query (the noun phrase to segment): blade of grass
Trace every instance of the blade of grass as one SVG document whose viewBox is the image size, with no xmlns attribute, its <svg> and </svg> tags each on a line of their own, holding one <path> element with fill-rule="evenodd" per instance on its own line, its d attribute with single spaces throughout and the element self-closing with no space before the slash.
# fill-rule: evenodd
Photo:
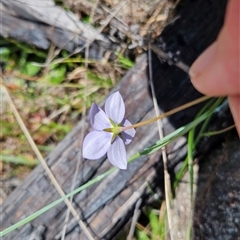
<svg viewBox="0 0 240 240">
<path fill-rule="evenodd" d="M 151 209 L 150 212 L 149 217 L 151 229 L 152 234 L 153 238 L 156 238 L 157 239 L 160 233 L 160 227 L 157 214 L 155 213 L 153 209 Z"/>
<path fill-rule="evenodd" d="M 82 156 L 80 152 L 79 151 L 78 158 L 76 165 L 76 168 L 74 174 L 72 183 L 71 187 L 71 191 L 75 190 L 74 189 L 75 184 L 77 179 L 77 177 L 79 170 L 82 158 Z M 83 95 L 84 99 L 83 104 L 83 109 L 82 113 L 83 121 L 85 121 L 86 113 L 86 90 L 87 86 L 85 86 Z M 61 236 L 61 240 L 63 240 L 65 239 L 65 235 L 67 227 L 67 224 L 64 224 Z M 65 219 L 65 223 L 69 222 L 70 210 L 69 208 L 68 211 L 66 213 Z M 89 52 L 89 47 L 87 46 L 85 50 L 85 52 L 86 60 L 89 59 L 88 58 Z M 80 137 L 81 140 L 83 140 L 85 127 L 84 126 L 81 130 Z M 88 61 L 85 62 L 85 68 L 88 69 Z M 87 78 L 86 74 L 84 74 L 84 78 L 86 83 L 87 83 Z M 72 203 L 73 197 L 72 195 L 70 198 L 70 203 Z"/>
<path fill-rule="evenodd" d="M 188 156 L 187 154 L 188 162 L 188 168 L 190 179 L 189 177 L 190 181 L 190 191 L 191 201 L 192 203 L 193 193 L 193 177 L 194 179 L 193 172 L 193 153 L 195 148 L 194 141 L 194 130 L 190 130 L 192 131 L 189 131 L 188 138 L 188 144 L 187 142 L 188 150 Z"/>
<path fill-rule="evenodd" d="M 146 148 L 142 151 L 137 153 L 131 157 L 128 161 L 129 162 L 133 161 L 134 160 L 143 155 L 147 155 L 153 153 L 166 145 L 170 142 L 179 137 L 185 134 L 190 130 L 196 126 L 207 118 L 212 114 L 217 104 L 215 103 L 212 108 L 197 119 L 185 126 L 181 127 L 157 142 L 151 146 Z M 59 203 L 66 200 L 69 197 L 79 192 L 95 183 L 99 181 L 111 173 L 115 170 L 117 169 L 114 168 L 88 182 L 79 188 L 70 193 L 66 195 L 44 208 L 40 210 L 28 217 L 15 224 L 1 232 L 0 231 L 0 236 L 3 236 L 17 228 L 34 219 L 43 213 Z M 18 111 L 16 116 L 20 117 L 18 113 Z M 13 107 L 15 108 L 14 104 Z M 17 111 L 16 108 L 15 111 Z M 20 120 L 21 122 L 21 117 Z"/>
<path fill-rule="evenodd" d="M 191 234 L 192 218 L 193 200 L 193 194 L 194 180 L 193 163 L 193 156 L 195 148 L 194 140 L 195 128 L 193 128 L 193 129 L 189 131 L 187 144 L 188 148 L 188 152 L 187 156 L 188 162 L 188 166 L 189 178 L 190 192 L 189 205 L 191 210 L 190 211 L 190 215 L 189 215 L 187 220 L 188 220 L 187 236 L 187 240 Z"/>
<path fill-rule="evenodd" d="M 173 229 L 173 219 L 171 202 L 172 200 L 172 193 L 170 180 L 170 176 L 168 172 L 167 154 L 164 146 L 162 149 L 162 155 L 164 170 L 164 186 L 166 203 L 167 217 L 169 230 L 170 236 L 170 240 L 173 240 L 175 235 Z M 149 64 L 149 68 L 150 84 L 154 106 L 154 109 L 157 117 L 161 114 L 160 113 L 158 105 L 156 98 L 154 86 L 152 79 L 152 66 L 153 65 Z M 163 131 L 163 127 L 162 120 L 158 119 L 157 121 L 159 136 L 160 140 L 162 140 L 164 136 Z M 149 46 L 148 52 L 149 60 L 150 64 L 152 62 L 151 57 L 151 51 Z"/>
<path fill-rule="evenodd" d="M 35 143 L 32 138 L 16 108 L 7 90 L 4 85 L 1 85 L 2 88 L 10 107 L 12 110 L 15 117 L 16 118 L 19 125 L 26 137 L 29 143 L 37 157 L 38 158 L 49 177 L 56 189 L 62 197 L 66 195 L 56 180 L 50 169 L 43 158 Z M 76 211 L 73 207 L 69 200 L 66 198 L 64 201 L 78 223 L 83 230 L 86 235 L 90 240 L 91 240 L 95 239 L 91 236 L 91 234 L 83 222 L 79 217 Z"/>
<path fill-rule="evenodd" d="M 208 123 L 212 115 L 215 111 L 216 108 L 222 103 L 223 99 L 224 98 L 220 98 L 218 99 L 211 99 L 208 101 L 198 113 L 195 118 L 196 119 L 198 118 L 207 111 L 210 106 L 213 106 L 212 108 L 213 109 L 212 114 L 209 114 L 209 117 L 205 119 L 207 119 L 207 121 L 205 120 L 200 130 L 198 135 L 194 141 L 194 143 L 192 147 L 193 150 L 197 144 L 200 140 L 201 135 L 204 130 L 205 129 L 206 129 Z M 188 157 L 186 157 L 181 168 L 176 175 L 176 179 L 173 186 L 174 186 L 174 190 L 176 188 L 179 182 L 182 178 L 188 166 Z M 193 129 L 189 131 L 195 131 L 194 127 Z M 213 107 L 217 107 L 214 109 Z M 214 102 L 215 100 L 215 104 Z"/>
<path fill-rule="evenodd" d="M 203 133 L 207 127 L 212 116 L 216 108 L 215 108 L 213 112 L 206 119 L 202 125 L 198 134 L 195 138 L 196 127 L 193 128 L 189 131 L 187 145 L 188 149 L 188 153 L 185 161 L 184 168 L 181 169 L 187 170 L 186 169 L 188 165 L 189 178 L 190 194 L 190 201 L 189 203 L 190 209 L 193 209 L 194 194 L 193 190 L 194 184 L 194 180 L 193 161 L 193 157 L 195 149 L 197 144 L 200 140 L 202 135 L 202 131 Z M 186 234 L 186 239 L 190 240 L 192 235 L 192 215 L 191 213 L 188 217 L 188 222 Z M 205 111 L 207 111 L 207 108 L 212 105 L 212 101 L 209 101 L 199 112 L 195 118 L 196 120 Z M 222 99 L 218 99 L 216 102 L 218 105 L 221 103 Z M 183 172 L 182 170 L 182 176 L 185 171 Z"/>
<path fill-rule="evenodd" d="M 43 208 L 26 218 L 13 225 L 1 232 L 0 231 L 0 236 L 3 236 L 20 227 L 34 219 L 50 209 L 63 201 L 77 193 L 78 193 L 94 184 L 95 183 L 101 180 L 116 170 L 116 168 L 112 168 L 103 174 L 102 174 L 73 191 L 50 204 Z M 176 130 L 170 134 L 166 136 L 161 140 L 157 141 L 156 143 L 140 152 L 137 153 L 131 157 L 128 161 L 129 163 L 141 156 L 143 155 L 147 155 L 153 153 L 158 150 L 162 147 L 166 145 L 172 140 L 173 140 L 186 133 L 192 128 L 197 126 L 200 122 L 204 121 L 211 113 L 211 111 L 209 111 L 202 116 L 187 125 Z"/>
<path fill-rule="evenodd" d="M 1 160 L 4 162 L 8 163 L 21 164 L 30 166 L 34 166 L 38 164 L 39 162 L 38 160 L 34 159 L 29 160 L 27 159 L 23 156 L 14 156 L 0 155 Z"/>
<path fill-rule="evenodd" d="M 237 126 L 234 125 L 232 125 L 228 127 L 221 130 L 208 132 L 204 133 L 201 134 L 202 137 L 205 136 L 209 137 L 220 134 L 224 133 L 233 129 Z"/>
<path fill-rule="evenodd" d="M 101 180 L 116 170 L 116 168 L 111 168 L 111 169 L 95 178 L 94 179 L 89 181 L 85 184 L 75 190 L 64 196 L 55 201 L 43 208 L 26 218 L 13 225 L 6 229 L 1 232 L 0 233 L 0 237 L 2 237 L 16 229 L 22 226 L 36 218 L 45 212 L 49 210 L 60 203 L 64 201 L 70 197 L 93 185 L 95 183 Z"/>
</svg>

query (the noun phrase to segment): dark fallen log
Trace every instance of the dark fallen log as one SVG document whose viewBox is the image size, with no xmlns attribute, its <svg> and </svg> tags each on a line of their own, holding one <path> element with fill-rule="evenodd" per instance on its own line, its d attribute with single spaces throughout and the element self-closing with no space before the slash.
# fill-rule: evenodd
<svg viewBox="0 0 240 240">
<path fill-rule="evenodd" d="M 158 152 L 150 156 L 144 156 L 129 164 L 127 171 L 118 171 L 96 184 L 74 196 L 73 201 L 75 209 L 89 228 L 95 239 L 114 239 L 131 217 L 135 205 L 138 199 L 146 200 L 150 197 L 146 183 L 146 179 L 155 187 L 162 183 L 162 170 L 161 153 Z M 222 24 L 226 1 L 207 1 L 203 2 L 199 0 L 193 3 L 189 0 L 179 13 L 180 18 L 167 27 L 161 36 L 166 46 L 171 46 L 177 49 L 181 47 L 181 56 L 177 60 L 181 60 L 190 65 L 201 51 L 215 39 Z M 29 176 L 4 202 L 2 206 L 3 211 L 1 229 L 8 227 L 48 204 L 59 198 L 59 195 L 51 184 L 42 167 L 38 166 Z M 174 66 L 168 65 L 176 61 L 172 58 L 159 60 L 157 56 L 153 56 L 152 63 L 154 73 L 153 77 L 160 107 L 163 112 L 196 98 L 201 95 L 192 86 L 186 73 Z M 123 96 L 126 106 L 126 117 L 133 123 L 154 116 L 153 106 L 148 84 L 147 57 L 143 55 L 133 69 L 132 68 L 113 90 L 119 90 Z M 82 120 L 51 153 L 46 160 L 54 175 L 65 192 L 68 193 L 71 186 L 77 160 L 81 154 L 81 128 L 86 127 L 85 133 L 89 131 L 89 124 Z M 62 203 L 44 214 L 27 225 L 7 235 L 2 239 L 30 239 L 34 234 L 47 239 L 60 239 L 66 213 L 66 206 Z M 80 186 L 96 176 L 106 171 L 111 167 L 108 161 L 102 159 L 98 161 L 82 160 L 75 188 Z M 154 124 L 138 129 L 136 137 L 128 149 L 128 156 L 130 156 L 155 142 L 158 138 L 157 126 Z M 166 135 L 178 127 L 192 120 L 202 105 L 198 105 L 164 120 L 164 130 Z M 215 115 L 215 119 L 208 129 L 220 129 L 230 125 L 232 121 L 228 107 Z M 67 224 L 66 239 L 87 239 L 72 216 Z M 177 147 L 183 139 L 170 144 L 167 148 L 168 155 L 175 156 L 170 159 L 169 168 L 173 167 L 187 151 L 180 152 Z M 172 40 L 175 33 L 177 40 L 181 32 L 188 27 L 192 26 L 193 22 L 198 30 L 191 41 L 187 41 L 182 45 L 176 40 Z M 201 143 L 206 148 L 198 150 L 200 154 L 222 141 L 223 135 L 221 137 L 206 139 Z M 201 21 L 196 25 L 193 19 L 196 14 L 203 16 L 208 13 L 210 23 L 206 21 Z M 194 50 L 194 42 L 198 47 L 200 42 L 202 47 L 193 52 L 186 47 L 190 44 Z M 210 37 L 200 38 L 204 34 Z M 188 33 L 183 33 L 182 37 L 188 35 Z M 203 11 L 209 9 L 207 13 Z"/>
<path fill-rule="evenodd" d="M 195 240 L 206 239 L 239 239 L 240 234 L 240 160 L 240 139 L 230 139 L 223 144 L 219 146 L 207 157 L 206 161 L 201 164 L 198 179 L 198 187 L 193 220 L 194 224 Z"/>
</svg>

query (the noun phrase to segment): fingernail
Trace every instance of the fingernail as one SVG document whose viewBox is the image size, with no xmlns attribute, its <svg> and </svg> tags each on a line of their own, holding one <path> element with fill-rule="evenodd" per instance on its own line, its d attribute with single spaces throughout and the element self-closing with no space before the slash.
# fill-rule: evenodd
<svg viewBox="0 0 240 240">
<path fill-rule="evenodd" d="M 193 64 L 190 69 L 189 74 L 192 79 L 193 79 L 197 76 L 201 74 L 214 60 L 214 58 L 216 54 L 216 42 L 215 42 L 206 49 L 197 59 Z"/>
</svg>

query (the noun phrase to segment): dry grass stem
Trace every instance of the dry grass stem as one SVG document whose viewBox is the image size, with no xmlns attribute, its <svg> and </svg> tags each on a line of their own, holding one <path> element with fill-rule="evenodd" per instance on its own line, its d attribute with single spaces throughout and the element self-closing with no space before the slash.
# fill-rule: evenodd
<svg viewBox="0 0 240 240">
<path fill-rule="evenodd" d="M 161 9 L 165 9 L 165 5 L 168 3 L 165 1 L 160 1 L 158 5 L 151 16 L 146 23 L 142 28 L 140 32 L 140 36 L 144 36 L 146 35 L 148 30 L 149 30 L 150 26 L 152 23 L 157 21 L 157 17 L 159 20 L 159 13 L 163 10 Z M 167 18 L 167 14 L 163 14 L 160 19 L 162 20 L 160 21 L 166 20 Z"/>
<path fill-rule="evenodd" d="M 53 174 L 43 158 L 41 154 L 31 136 L 24 123 L 9 94 L 5 86 L 1 85 L 5 94 L 7 102 L 8 102 L 11 109 L 18 123 L 29 143 L 32 149 L 45 170 L 48 176 L 58 192 L 59 192 L 60 196 L 64 198 L 65 194 L 55 178 Z M 64 201 L 67 206 L 70 210 L 79 225 L 83 230 L 86 235 L 90 240 L 94 240 L 94 239 L 89 231 L 83 222 L 79 217 L 76 211 L 68 199 L 64 200 Z"/>
<path fill-rule="evenodd" d="M 77 54 L 84 50 L 82 49 L 89 48 L 91 44 L 95 41 L 95 38 L 91 40 L 88 39 L 88 42 L 82 47 L 77 48 L 76 50 L 69 54 L 65 57 L 60 58 L 53 61 L 52 63 L 56 64 L 60 63 L 65 60 L 76 54 Z M 99 34 L 104 30 L 104 29 L 110 22 L 115 16 L 122 8 L 126 3 L 125 1 L 121 3 L 113 13 L 109 13 L 111 14 L 104 20 L 104 24 L 97 30 Z M 46 62 L 45 64 L 41 65 L 42 66 L 46 66 Z"/>
<path fill-rule="evenodd" d="M 97 7 L 98 5 L 99 0 L 96 0 L 92 9 L 91 8 L 90 20 L 90 24 L 93 24 L 94 22 L 94 21 L 93 18 L 94 20 L 94 15 Z"/>
<path fill-rule="evenodd" d="M 174 239 L 173 222 L 172 218 L 173 218 L 172 214 L 171 203 L 171 198 L 172 193 L 171 188 L 170 177 L 168 172 L 167 163 L 167 155 L 165 147 L 163 147 L 162 150 L 162 154 L 164 170 L 164 185 L 166 202 L 166 206 L 168 223 L 169 231 L 170 235 L 170 239 L 172 240 Z M 152 78 L 151 53 L 150 47 L 148 51 L 149 61 L 149 72 L 150 84 L 152 95 L 155 113 L 157 117 L 158 116 L 160 115 L 159 107 L 156 99 L 155 90 Z M 164 136 L 163 131 L 163 127 L 162 120 L 157 120 L 158 129 L 159 133 L 160 141 Z"/>
<path fill-rule="evenodd" d="M 81 163 L 82 157 L 81 151 L 79 151 L 78 158 L 76 165 L 76 167 L 73 178 L 71 187 L 71 191 L 75 190 L 74 189 L 77 178 L 77 174 L 78 175 Z M 87 77 L 86 72 L 85 70 L 84 78 L 86 85 L 84 89 L 84 99 L 83 103 L 84 103 L 82 114 L 82 118 L 84 122 L 86 118 L 86 98 L 87 91 L 86 93 L 87 86 Z M 61 240 L 64 240 L 67 227 L 67 224 L 69 220 L 70 213 L 70 209 L 68 209 L 65 219 L 65 223 L 62 231 Z M 85 50 L 86 61 L 85 62 L 85 69 L 89 68 L 88 67 L 88 63 L 89 49 L 90 44 L 87 44 L 87 46 Z M 84 135 L 85 129 L 84 126 L 81 130 L 80 137 L 81 142 L 82 142 Z M 72 196 L 69 201 L 72 203 L 73 197 L 74 196 Z"/>
<path fill-rule="evenodd" d="M 131 224 L 128 236 L 127 235 L 127 240 L 129 240 L 133 239 L 135 229 L 136 225 L 136 224 L 141 213 L 141 210 L 139 209 L 142 202 L 142 201 L 140 198 L 136 203 L 134 211 L 134 215 L 133 215 Z"/>
</svg>

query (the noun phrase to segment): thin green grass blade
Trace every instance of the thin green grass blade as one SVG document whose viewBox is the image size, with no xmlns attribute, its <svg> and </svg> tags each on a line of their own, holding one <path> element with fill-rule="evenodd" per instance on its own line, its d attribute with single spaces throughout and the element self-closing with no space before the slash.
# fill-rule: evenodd
<svg viewBox="0 0 240 240">
<path fill-rule="evenodd" d="M 162 139 L 156 142 L 156 143 L 140 152 L 136 153 L 135 155 L 130 158 L 128 162 L 130 162 L 134 160 L 143 155 L 148 155 L 153 153 L 157 151 L 168 144 L 168 143 L 185 134 L 191 130 L 193 128 L 194 128 L 200 123 L 209 117 L 213 112 L 216 107 L 215 103 L 212 108 L 201 116 L 185 126 L 182 127 L 176 130 Z M 116 168 L 113 168 L 88 182 L 65 196 L 55 201 L 47 206 L 43 208 L 26 218 L 13 225 L 1 232 L 0 233 L 0 237 L 1 237 L 9 233 L 18 228 L 31 221 L 50 209 L 63 201 L 68 198 L 78 193 L 92 185 L 97 182 L 98 182 L 116 170 Z"/>
<path fill-rule="evenodd" d="M 147 148 L 146 148 L 141 152 L 137 153 L 138 157 L 144 155 L 148 155 L 153 153 L 165 146 L 172 141 L 183 135 L 184 135 L 189 132 L 192 128 L 196 127 L 197 125 L 203 121 L 208 117 L 210 113 L 209 112 L 202 115 L 202 116 L 188 124 L 182 127 L 181 127 L 163 138 L 151 146 Z M 135 156 L 136 155 L 132 156 L 135 157 Z"/>
<path fill-rule="evenodd" d="M 203 133 L 206 129 L 211 118 L 213 113 L 217 111 L 215 110 L 220 107 L 218 106 L 221 105 L 224 99 L 225 98 L 219 98 L 216 100 L 217 99 L 212 99 L 208 101 L 198 113 L 195 118 L 196 119 L 200 117 L 202 115 L 207 113 L 205 112 L 209 112 L 209 116 L 205 119 L 203 124 L 200 130 L 193 143 L 192 144 L 191 149 L 192 147 L 192 152 L 194 151 L 195 147 L 198 143 L 203 135 Z M 187 156 L 183 163 L 183 164 L 181 168 L 176 175 L 176 179 L 174 183 L 174 189 L 176 188 L 179 182 L 182 178 L 188 166 L 188 156 Z M 193 133 L 195 136 L 195 128 L 191 128 L 193 129 L 189 131 L 194 131 L 194 133 Z M 211 108 L 210 109 L 210 110 L 207 109 Z M 189 148 L 188 151 L 190 150 Z"/>
<path fill-rule="evenodd" d="M 203 136 L 203 134 L 205 131 L 211 119 L 212 115 L 210 115 L 210 117 L 205 121 L 200 130 L 198 135 L 195 140 L 195 146 L 197 145 L 200 140 Z M 223 100 L 226 100 L 222 97 L 220 98 L 218 98 L 215 104 L 216 106 L 214 110 L 214 112 L 216 112 L 220 110 L 224 105 L 225 107 L 226 101 Z"/>
<path fill-rule="evenodd" d="M 1 232 L 0 231 L 0 236 L 3 236 L 20 227 L 31 221 L 42 214 L 50 209 L 63 201 L 88 187 L 101 180 L 108 175 L 113 172 L 117 168 L 112 168 L 112 169 L 90 181 L 63 197 L 55 201 L 47 206 L 43 208 L 26 218 L 22 220 Z M 134 160 L 143 155 L 147 155 L 155 152 L 161 148 L 169 143 L 169 142 L 186 133 L 193 127 L 195 126 L 205 119 L 209 115 L 205 114 L 200 118 L 189 124 L 176 130 L 162 139 L 152 146 L 144 149 L 143 151 L 136 154 L 130 158 L 128 162 L 130 162 Z"/>
<path fill-rule="evenodd" d="M 78 188 L 61 198 L 55 201 L 43 208 L 26 218 L 13 225 L 6 229 L 1 232 L 0 233 L 0 237 L 2 237 L 16 229 L 22 226 L 36 218 L 45 212 L 52 208 L 58 204 L 62 202 L 66 199 L 87 188 L 97 182 L 98 182 L 104 178 L 109 175 L 116 170 L 116 168 L 112 168 L 106 172 L 103 174 L 102 174 Z"/>
<path fill-rule="evenodd" d="M 221 134 L 231 130 L 235 128 L 237 126 L 233 125 L 231 126 L 230 126 L 226 128 L 216 131 L 207 132 L 202 134 L 203 138 L 205 135 L 207 137 L 211 137 L 212 136 Z"/>
<path fill-rule="evenodd" d="M 194 178 L 193 173 L 194 175 L 193 170 L 193 153 L 195 148 L 194 139 L 195 128 L 193 129 L 189 132 L 188 139 L 188 157 L 187 155 L 188 161 L 188 167 L 190 179 L 190 190 L 191 202 L 193 198 L 193 190 Z"/>
<path fill-rule="evenodd" d="M 155 214 L 153 209 L 152 209 L 149 214 L 149 218 L 151 229 L 152 237 L 157 239 L 159 237 L 160 233 L 160 228 L 158 216 L 157 217 L 156 212 Z"/>
<path fill-rule="evenodd" d="M 38 164 L 39 162 L 38 160 L 34 159 L 29 160 L 25 158 L 26 157 L 19 155 L 21 156 L 14 156 L 0 155 L 0 158 L 3 162 L 8 163 L 20 164 L 30 166 L 34 166 Z"/>
</svg>

